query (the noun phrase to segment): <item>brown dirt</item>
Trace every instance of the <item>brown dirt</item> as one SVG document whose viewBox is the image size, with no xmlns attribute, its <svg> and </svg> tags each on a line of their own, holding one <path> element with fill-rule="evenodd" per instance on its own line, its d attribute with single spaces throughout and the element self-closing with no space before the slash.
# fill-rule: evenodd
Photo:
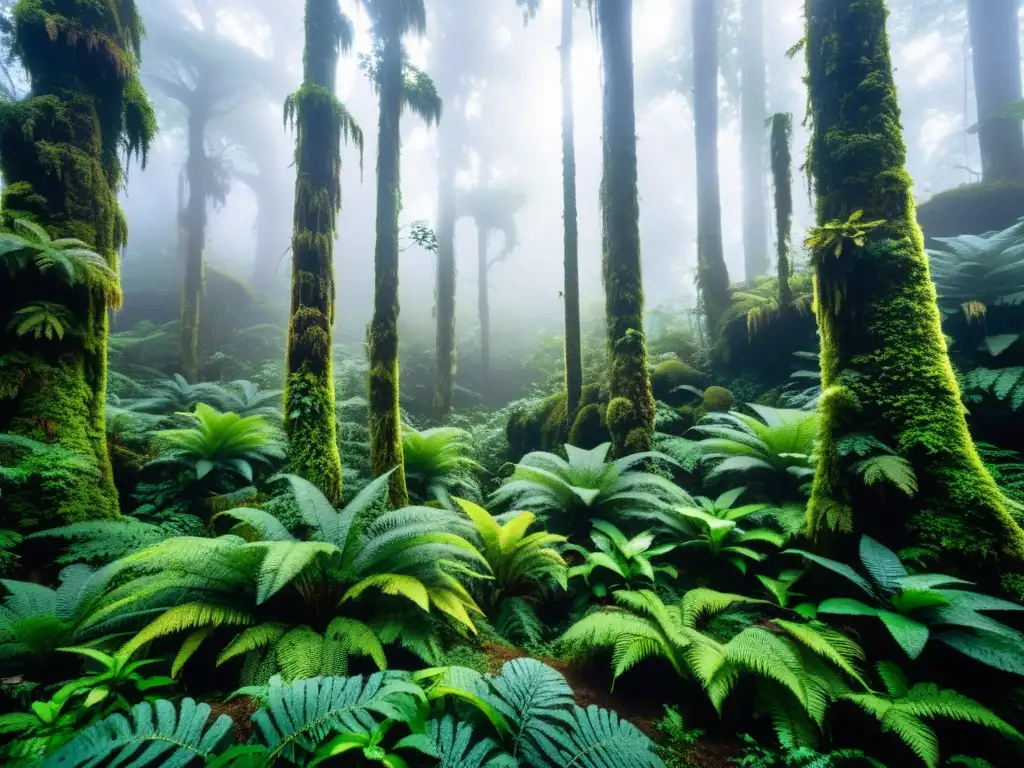
<svg viewBox="0 0 1024 768">
<path fill-rule="evenodd" d="M 742 751 L 737 744 L 704 741 L 700 741 L 687 748 L 683 755 L 686 764 L 699 768 L 729 768 L 735 765 L 735 759 L 742 755 Z"/>
<path fill-rule="evenodd" d="M 258 702 L 250 697 L 246 696 L 238 696 L 227 701 L 221 702 L 214 701 L 209 702 L 212 715 L 208 722 L 212 723 L 218 717 L 223 714 L 232 718 L 234 735 L 237 743 L 244 744 L 248 742 L 253 730 L 252 716 L 259 708 Z"/>
</svg>

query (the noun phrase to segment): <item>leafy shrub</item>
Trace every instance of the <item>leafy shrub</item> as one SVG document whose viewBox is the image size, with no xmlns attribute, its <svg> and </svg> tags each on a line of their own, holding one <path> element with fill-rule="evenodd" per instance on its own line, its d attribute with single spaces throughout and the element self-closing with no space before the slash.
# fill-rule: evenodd
<svg viewBox="0 0 1024 768">
<path fill-rule="evenodd" d="M 448 427 L 442 427 L 418 431 L 407 425 L 402 428 L 403 457 L 410 500 L 418 504 L 433 501 L 448 509 L 454 509 L 452 495 L 468 496 L 479 500 L 480 488 L 478 473 L 484 468 L 468 456 L 470 449 L 470 434 L 464 430 Z"/>
<path fill-rule="evenodd" d="M 607 521 L 592 520 L 591 538 L 598 551 L 591 551 L 576 545 L 569 545 L 568 549 L 578 552 L 583 556 L 583 563 L 569 568 L 569 577 L 581 577 L 595 597 L 604 598 L 614 589 L 631 589 L 672 584 L 678 577 L 677 569 L 668 564 L 652 564 L 653 559 L 663 556 L 677 547 L 676 543 L 654 546 L 655 536 L 648 531 L 628 539 L 617 527 Z"/>
</svg>

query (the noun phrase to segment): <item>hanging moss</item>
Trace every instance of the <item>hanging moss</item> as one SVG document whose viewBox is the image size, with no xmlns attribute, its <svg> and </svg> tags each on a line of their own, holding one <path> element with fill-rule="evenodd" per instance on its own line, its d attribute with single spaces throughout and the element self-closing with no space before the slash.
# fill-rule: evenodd
<svg viewBox="0 0 1024 768">
<path fill-rule="evenodd" d="M 632 39 L 632 3 L 618 0 L 597 0 L 597 17 L 604 63 L 603 132 L 603 176 L 601 186 L 603 233 L 602 273 L 606 299 L 605 306 L 608 345 L 610 353 L 610 401 L 607 417 L 615 454 L 620 456 L 635 450 L 649 450 L 653 443 L 655 408 L 648 367 L 643 326 L 644 304 L 640 256 L 639 215 Z M 632 407 L 629 411 L 615 404 L 623 400 Z"/>
<path fill-rule="evenodd" d="M 339 51 L 350 43 L 338 0 L 307 0 L 305 18 L 304 83 L 285 102 L 284 117 L 296 130 L 296 187 L 292 250 L 291 315 L 288 332 L 285 392 L 285 430 L 288 439 L 290 470 L 313 483 L 335 504 L 341 500 L 342 470 L 337 437 L 332 352 L 335 292 L 333 254 L 336 217 L 341 205 L 341 142 L 351 137 L 362 153 L 362 133 L 334 94 Z"/>
<path fill-rule="evenodd" d="M 950 365 L 921 235 L 915 220 L 885 26 L 887 13 L 884 0 L 806 0 L 808 29 L 807 46 L 812 134 L 808 160 L 817 199 L 818 224 L 847 220 L 859 210 L 864 220 L 884 222 L 867 232 L 864 248 L 849 241 L 838 258 L 831 247 L 814 253 L 815 305 L 820 330 L 822 381 L 826 394 L 820 420 L 819 462 L 808 512 L 808 522 L 819 536 L 832 528 L 872 533 L 893 546 L 916 543 L 939 547 L 950 564 L 978 580 L 991 581 L 995 575 L 1024 572 L 1024 534 L 1008 513 L 998 489 L 981 464 L 968 431 L 956 379 Z M 874 502 L 845 468 L 834 447 L 837 440 L 853 429 L 871 432 L 911 461 L 921 489 L 911 505 L 903 501 L 897 510 Z"/>
<path fill-rule="evenodd" d="M 31 89 L 25 101 L 0 105 L 0 166 L 5 180 L 4 209 L 35 220 L 54 237 L 75 237 L 89 243 L 116 272 L 118 250 L 125 244 L 128 229 L 115 197 L 122 184 L 123 160 L 135 155 L 145 161 L 156 126 L 155 117 L 137 77 L 141 23 L 133 0 L 22 0 L 13 8 L 13 51 L 28 73 Z M 55 276 L 24 270 L 0 282 L 0 307 L 13 310 L 33 302 L 53 302 L 67 307 L 80 331 L 58 340 L 36 340 L 0 330 L 0 358 L 6 383 L 0 405 L 0 429 L 57 443 L 82 457 L 84 461 L 66 466 L 61 480 L 51 482 L 43 499 L 35 499 L 32 520 L 45 524 L 117 515 L 118 505 L 105 434 L 107 309 L 118 304 L 121 296 L 81 284 L 68 286 Z M 28 517 L 16 491 L 4 496 L 5 512 L 13 509 L 12 527 Z"/>
</svg>

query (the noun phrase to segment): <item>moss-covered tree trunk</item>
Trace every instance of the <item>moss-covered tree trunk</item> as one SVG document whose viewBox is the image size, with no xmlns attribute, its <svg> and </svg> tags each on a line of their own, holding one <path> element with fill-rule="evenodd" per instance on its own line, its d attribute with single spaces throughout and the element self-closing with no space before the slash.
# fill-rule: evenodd
<svg viewBox="0 0 1024 768">
<path fill-rule="evenodd" d="M 400 174 L 400 122 L 403 100 L 403 54 L 400 31 L 396 28 L 379 31 L 383 45 L 378 70 L 379 110 L 377 173 L 377 195 L 374 302 L 372 319 L 368 331 L 370 363 L 369 380 L 369 406 L 372 471 L 376 477 L 394 469 L 389 480 L 389 498 L 395 507 L 407 506 L 408 498 L 403 461 L 399 399 L 398 325 L 399 311 L 399 234 L 398 219 L 401 203 Z"/>
<path fill-rule="evenodd" d="M 809 527 L 819 536 L 832 530 L 870 533 L 894 548 L 917 543 L 940 549 L 947 564 L 971 577 L 988 582 L 1001 576 L 1004 587 L 1024 595 L 1024 534 L 1009 515 L 1000 492 L 980 461 L 967 427 L 959 389 L 947 354 L 935 293 L 914 212 L 889 51 L 885 0 L 805 0 L 812 137 L 809 160 L 817 201 L 817 223 L 848 222 L 856 212 L 863 211 L 861 222 L 884 222 L 864 228 L 865 244 L 860 248 L 852 237 L 841 237 L 841 255 L 835 255 L 835 243 L 814 252 L 815 306 L 820 330 L 823 391 L 818 446 L 820 456 L 808 512 Z M 869 432 L 893 447 L 911 462 L 920 487 L 914 499 L 885 503 L 852 474 L 836 443 L 852 432 Z"/>
<path fill-rule="evenodd" d="M 720 321 L 729 306 L 729 278 L 724 258 L 721 224 L 721 209 L 717 143 L 718 133 L 718 19 L 716 0 L 693 0 L 692 8 L 693 54 L 693 101 L 696 152 L 698 251 L 697 281 L 709 336 L 714 338 Z"/>
<path fill-rule="evenodd" d="M 583 385 L 578 255 L 578 223 L 576 193 L 576 165 L 574 135 L 574 117 L 572 71 L 572 56 L 574 41 L 574 0 L 562 0 L 560 51 L 560 71 L 562 106 L 563 219 L 564 229 L 564 280 L 565 366 L 568 424 L 572 424 L 579 406 Z"/>
<path fill-rule="evenodd" d="M 742 31 L 740 48 L 741 62 L 741 140 L 743 243 L 744 250 L 745 280 L 749 280 L 768 273 L 767 225 L 764 162 L 764 125 L 766 117 L 766 69 L 764 49 L 763 0 L 743 0 L 741 13 Z"/>
<path fill-rule="evenodd" d="M 1019 0 L 968 0 L 967 5 L 979 128 L 978 135 L 984 182 L 1024 181 L 1024 125 L 1019 117 L 1003 117 L 1008 106 L 1022 99 L 1020 28 L 1018 18 Z"/>
<path fill-rule="evenodd" d="M 460 154 L 460 138 L 457 125 L 453 121 L 440 129 L 440 141 L 438 186 L 437 269 L 435 293 L 435 317 L 436 325 L 435 348 L 435 388 L 433 404 L 435 415 L 439 418 L 446 417 L 452 406 L 456 361 L 455 330 L 456 274 L 455 233 L 457 212 L 455 180 Z"/>
<path fill-rule="evenodd" d="M 615 453 L 619 456 L 649 449 L 653 442 L 655 407 L 647 364 L 643 325 L 644 305 L 640 255 L 639 212 L 632 40 L 632 0 L 597 0 L 597 16 L 604 66 L 603 116 L 603 174 L 601 188 L 603 235 L 602 275 L 606 297 L 606 319 L 611 368 L 607 421 Z"/>
<path fill-rule="evenodd" d="M 141 23 L 132 0 L 39 0 L 17 4 L 13 16 L 14 49 L 29 78 L 31 90 L 27 100 L 0 105 L 0 165 L 5 183 L 3 207 L 43 226 L 52 237 L 74 237 L 89 243 L 116 271 L 118 252 L 127 239 L 127 228 L 116 197 L 122 181 L 124 151 L 144 157 L 156 128 L 155 118 L 137 76 Z M 104 289 L 80 275 L 71 285 L 52 270 L 42 273 L 30 265 L 0 279 L 0 430 L 55 444 L 77 456 L 74 461 L 48 455 L 42 484 L 6 492 L 0 502 L 0 527 L 24 529 L 118 515 L 118 497 L 113 483 L 104 419 L 106 377 L 107 310 L 119 296 L 119 291 Z M 9 327 L 12 313 L 32 305 L 63 307 L 67 327 L 62 338 L 34 338 Z"/>
<path fill-rule="evenodd" d="M 489 269 L 488 256 L 488 245 L 490 237 L 490 231 L 484 222 L 477 220 L 477 232 L 478 315 L 480 326 L 480 386 L 481 394 L 486 396 L 489 386 L 490 340 L 490 324 L 488 278 Z"/>
<path fill-rule="evenodd" d="M 341 204 L 340 149 L 343 134 L 349 134 L 342 107 L 335 94 L 336 76 L 340 47 L 346 35 L 338 0 L 306 0 L 304 78 L 301 88 L 286 103 L 285 114 L 297 127 L 295 207 L 292 246 L 291 315 L 288 334 L 284 427 L 288 438 L 290 469 L 317 486 L 335 504 L 341 499 L 342 473 L 337 438 L 332 353 L 335 291 L 333 253 L 336 216 Z"/>
<path fill-rule="evenodd" d="M 791 270 L 789 256 L 793 211 L 792 188 L 792 160 L 791 153 L 792 131 L 792 115 L 788 113 L 777 113 L 771 117 L 770 145 L 771 168 L 773 187 L 777 237 L 776 246 L 776 270 L 779 294 L 779 307 L 782 311 L 792 303 L 793 296 L 789 281 Z"/>
<path fill-rule="evenodd" d="M 197 105 L 190 111 L 188 119 L 188 157 L 186 165 L 186 173 L 188 184 L 188 199 L 184 213 L 186 240 L 180 323 L 181 343 L 181 364 L 185 378 L 194 383 L 199 379 L 199 331 L 201 296 L 203 288 L 205 237 L 207 219 L 207 176 L 204 138 L 208 120 L 206 110 L 197 108 L 201 100 L 197 100 Z"/>
</svg>

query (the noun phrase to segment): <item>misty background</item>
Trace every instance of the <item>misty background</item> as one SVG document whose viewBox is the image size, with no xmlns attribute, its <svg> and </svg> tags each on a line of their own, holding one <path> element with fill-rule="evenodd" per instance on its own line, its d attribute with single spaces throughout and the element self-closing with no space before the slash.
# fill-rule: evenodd
<svg viewBox="0 0 1024 768">
<path fill-rule="evenodd" d="M 295 137 L 282 121 L 282 102 L 301 83 L 302 0 L 139 0 L 149 34 L 143 49 L 143 81 L 159 112 L 160 132 L 145 170 L 132 169 L 122 196 L 131 234 L 122 265 L 126 301 L 115 331 L 146 317 L 159 323 L 177 319 L 178 232 L 191 111 L 209 109 L 203 138 L 216 193 L 209 202 L 205 256 L 208 270 L 223 271 L 281 302 L 282 318 L 288 281 L 294 173 L 291 163 Z M 495 349 L 561 331 L 562 235 L 559 57 L 560 2 L 545 0 L 528 24 L 514 0 L 434 0 L 428 3 L 428 37 L 406 41 L 412 61 L 433 76 L 446 106 L 442 124 L 462 111 L 472 146 L 457 177 L 461 191 L 486 183 L 514 190 L 523 197 L 511 232 L 492 231 L 488 251 L 497 261 L 488 278 Z M 647 306 L 693 304 L 696 251 L 695 163 L 690 74 L 690 3 L 673 0 L 635 0 L 634 28 L 642 251 Z M 919 202 L 942 190 L 977 179 L 977 137 L 964 132 L 976 119 L 964 3 L 893 0 L 889 27 L 912 176 Z M 343 149 L 343 208 L 336 228 L 337 330 L 339 342 L 360 342 L 371 311 L 375 208 L 376 96 L 359 66 L 359 55 L 370 51 L 369 21 L 355 4 L 348 5 L 356 30 L 355 51 L 339 64 L 339 96 L 365 131 L 363 158 L 351 143 Z M 603 303 L 600 276 L 601 75 L 599 46 L 586 7 L 577 11 L 574 71 L 581 294 L 584 316 L 596 316 Z M 731 280 L 742 280 L 740 109 L 741 0 L 726 0 L 721 16 L 718 138 L 724 244 Z M 804 118 L 803 54 L 786 56 L 803 35 L 803 0 L 767 0 L 763 17 L 768 115 L 783 110 L 794 113 L 796 164 L 802 165 L 807 137 Z M 438 130 L 413 119 L 403 121 L 402 225 L 422 220 L 433 226 L 437 213 Z M 403 335 L 432 344 L 435 255 L 412 243 L 405 228 L 400 279 Z M 477 236 L 473 218 L 461 217 L 457 226 L 457 333 L 461 343 L 476 334 Z M 812 220 L 804 179 L 797 173 L 794 244 Z M 774 242 L 768 174 L 764 173 L 767 243 Z M 156 291 L 168 295 L 166 313 L 152 303 Z M 456 87 L 466 89 L 466 99 L 450 98 Z"/>
</svg>

